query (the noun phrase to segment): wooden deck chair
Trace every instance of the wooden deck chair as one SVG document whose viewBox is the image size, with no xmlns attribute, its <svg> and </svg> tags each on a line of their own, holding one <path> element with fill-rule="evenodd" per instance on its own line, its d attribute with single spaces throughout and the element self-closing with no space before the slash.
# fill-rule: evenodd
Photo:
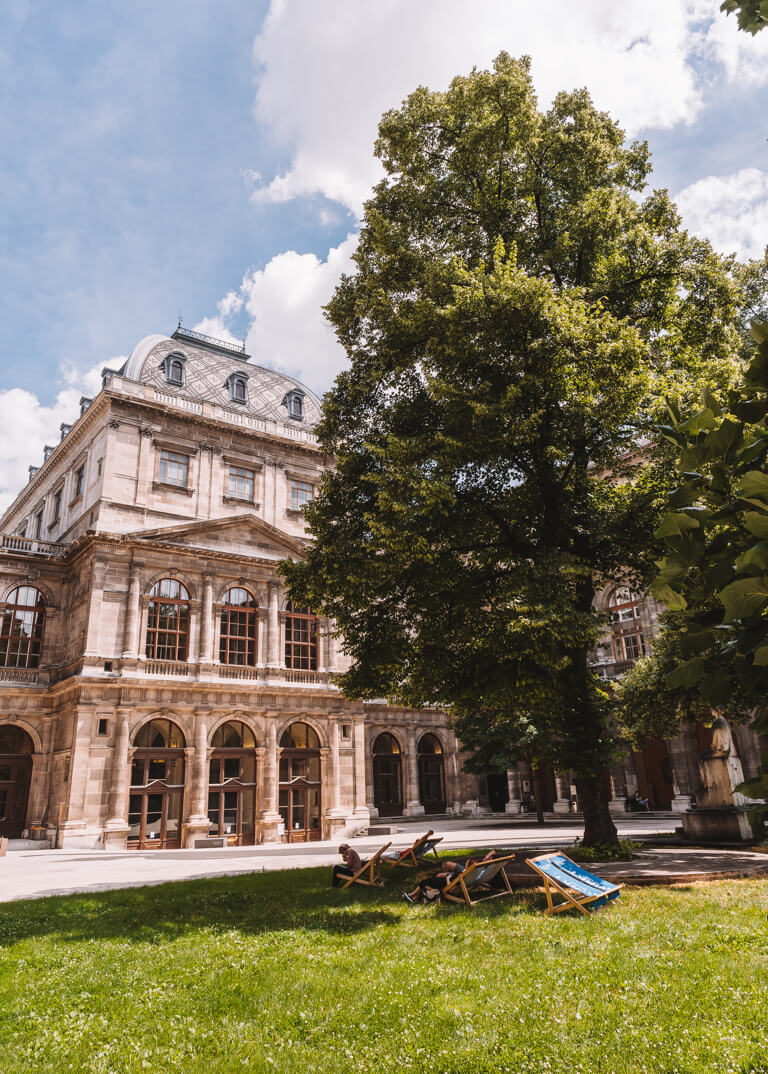
<svg viewBox="0 0 768 1074">
<path fill-rule="evenodd" d="M 561 852 L 554 852 L 526 860 L 526 864 L 543 878 L 547 904 L 547 914 L 553 914 L 574 908 L 587 915 L 590 909 L 603 905 L 619 896 L 623 884 L 617 884 L 589 872 L 578 865 Z M 553 895 L 561 895 L 563 900 L 557 904 L 553 902 Z"/>
<path fill-rule="evenodd" d="M 393 867 L 402 866 L 409 868 L 419 866 L 422 858 L 431 853 L 438 862 L 439 857 L 435 848 L 443 837 L 433 837 L 433 830 L 429 831 L 417 839 L 410 847 L 400 850 L 393 850 L 384 856 L 383 862 Z"/>
<path fill-rule="evenodd" d="M 361 869 L 355 874 L 347 879 L 340 887 L 344 889 L 354 884 L 359 884 L 367 886 L 381 886 L 383 883 L 378 874 L 378 868 L 380 864 L 381 857 L 384 852 L 391 844 L 391 842 L 380 847 L 372 857 L 362 865 Z"/>
<path fill-rule="evenodd" d="M 513 893 L 513 889 L 510 884 L 504 868 L 507 863 L 515 858 L 515 854 L 499 858 L 494 858 L 488 861 L 475 862 L 451 880 L 441 892 L 441 900 L 462 903 L 471 907 L 482 901 Z M 501 890 L 492 883 L 497 879 L 501 881 Z"/>
</svg>

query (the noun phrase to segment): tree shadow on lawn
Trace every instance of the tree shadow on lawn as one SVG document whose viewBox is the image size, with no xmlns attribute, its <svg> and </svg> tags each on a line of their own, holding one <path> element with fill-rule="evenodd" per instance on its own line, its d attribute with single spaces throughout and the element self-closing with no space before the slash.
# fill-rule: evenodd
<svg viewBox="0 0 768 1074">
<path fill-rule="evenodd" d="M 0 910 L 0 948 L 26 938 L 49 936 L 70 942 L 121 939 L 137 943 L 161 943 L 183 938 L 197 932 L 222 933 L 232 931 L 259 936 L 269 932 L 308 931 L 348 936 L 397 923 L 414 913 L 449 915 L 481 912 L 484 917 L 501 918 L 515 905 L 517 912 L 539 913 L 543 901 L 529 890 L 483 903 L 473 910 L 456 904 L 420 908 L 408 906 L 402 899 L 402 891 L 413 886 L 415 874 L 393 876 L 384 887 L 339 890 L 330 887 L 330 870 L 326 867 L 194 880 L 105 892 L 51 897 L 7 903 Z"/>
</svg>

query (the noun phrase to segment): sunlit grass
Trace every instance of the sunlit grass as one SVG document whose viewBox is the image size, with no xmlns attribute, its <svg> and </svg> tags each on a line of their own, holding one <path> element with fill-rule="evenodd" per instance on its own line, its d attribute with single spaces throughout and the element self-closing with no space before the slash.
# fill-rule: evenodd
<svg viewBox="0 0 768 1074">
<path fill-rule="evenodd" d="M 726 881 L 687 888 L 626 889 L 618 903 L 588 918 L 542 915 L 543 897 L 531 890 L 468 910 L 456 907 L 410 907 L 399 899 L 408 875 L 382 889 L 341 892 L 328 887 L 328 869 L 311 869 L 0 905 L 0 1073 L 64 1071 L 111 1072 L 347 1071 L 476 1074 L 506 1072 L 755 1074 L 768 1071 L 768 941 L 766 880 Z"/>
</svg>

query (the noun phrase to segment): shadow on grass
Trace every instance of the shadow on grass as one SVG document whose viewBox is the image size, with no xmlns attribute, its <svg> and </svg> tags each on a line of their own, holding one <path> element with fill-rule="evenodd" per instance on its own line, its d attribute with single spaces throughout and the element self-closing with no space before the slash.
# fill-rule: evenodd
<svg viewBox="0 0 768 1074">
<path fill-rule="evenodd" d="M 538 899 L 531 891 L 517 892 L 514 896 L 485 902 L 473 910 L 456 904 L 424 908 L 410 907 L 402 901 L 402 891 L 413 884 L 414 874 L 393 876 L 383 888 L 332 889 L 329 884 L 330 870 L 326 867 L 194 880 L 105 892 L 52 897 L 4 904 L 0 912 L 0 948 L 30 937 L 52 936 L 74 942 L 103 939 L 122 939 L 137 943 L 166 943 L 201 931 L 225 933 L 232 930 L 257 936 L 270 932 L 303 931 L 353 935 L 371 929 L 394 925 L 411 913 L 450 915 L 482 912 L 484 916 L 498 918 L 509 912 L 513 903 L 519 911 L 539 912 Z"/>
</svg>

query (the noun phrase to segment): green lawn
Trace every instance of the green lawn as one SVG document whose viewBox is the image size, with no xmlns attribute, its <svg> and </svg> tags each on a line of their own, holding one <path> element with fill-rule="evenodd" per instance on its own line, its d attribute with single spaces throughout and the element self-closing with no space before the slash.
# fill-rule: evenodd
<svg viewBox="0 0 768 1074">
<path fill-rule="evenodd" d="M 531 891 L 469 910 L 456 907 L 410 907 L 399 899 L 403 881 L 380 890 L 333 891 L 325 868 L 175 884 L 120 892 L 0 904 L 0 1073 L 70 1071 L 112 1072 L 349 1071 L 448 1074 L 647 1072 L 768 1073 L 768 881 L 726 881 L 677 889 L 628 889 L 615 904 L 587 919 L 571 915 L 549 918 L 540 913 L 544 898 Z"/>
</svg>

